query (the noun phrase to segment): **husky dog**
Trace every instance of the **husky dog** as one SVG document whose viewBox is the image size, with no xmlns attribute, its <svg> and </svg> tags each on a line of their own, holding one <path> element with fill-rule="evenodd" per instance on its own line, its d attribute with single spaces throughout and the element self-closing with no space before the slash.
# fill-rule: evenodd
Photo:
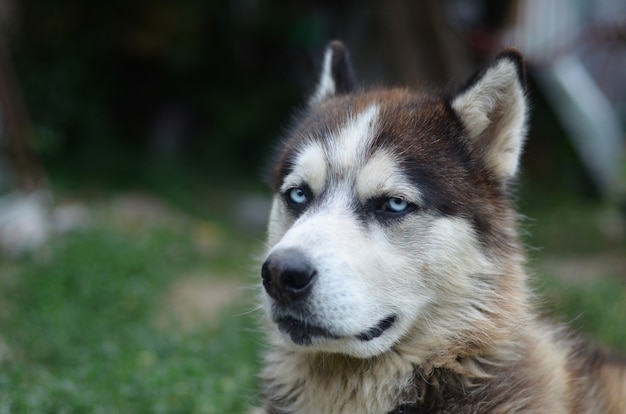
<svg viewBox="0 0 626 414">
<path fill-rule="evenodd" d="M 510 193 L 525 138 L 527 118 L 524 65 L 521 54 L 512 48 L 500 52 L 455 95 L 400 89 L 366 91 L 357 87 L 346 49 L 339 41 L 327 47 L 319 83 L 308 105 L 282 145 L 272 172 L 273 200 L 268 233 L 269 250 L 262 268 L 263 298 L 270 344 L 261 376 L 264 382 L 264 405 L 258 412 L 267 414 L 534 413 L 626 413 L 626 371 L 624 366 L 562 329 L 545 322 L 535 313 Z"/>
</svg>

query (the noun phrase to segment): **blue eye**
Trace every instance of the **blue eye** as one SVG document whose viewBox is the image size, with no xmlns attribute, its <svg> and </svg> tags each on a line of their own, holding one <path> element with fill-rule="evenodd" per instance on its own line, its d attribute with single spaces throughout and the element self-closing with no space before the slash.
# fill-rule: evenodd
<svg viewBox="0 0 626 414">
<path fill-rule="evenodd" d="M 299 205 L 302 205 L 308 202 L 307 196 L 305 192 L 302 188 L 296 187 L 289 189 L 286 194 L 289 202 Z"/>
<path fill-rule="evenodd" d="M 383 206 L 383 210 L 393 213 L 402 213 L 408 210 L 410 206 L 409 202 L 401 198 L 397 197 L 391 197 L 387 199 Z"/>
</svg>

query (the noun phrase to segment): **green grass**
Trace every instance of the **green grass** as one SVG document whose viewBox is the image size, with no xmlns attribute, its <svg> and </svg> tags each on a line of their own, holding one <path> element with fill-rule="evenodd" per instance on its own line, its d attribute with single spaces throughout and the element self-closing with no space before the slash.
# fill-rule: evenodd
<svg viewBox="0 0 626 414">
<path fill-rule="evenodd" d="M 233 277 L 244 283 L 253 280 L 253 262 L 247 259 L 258 246 L 259 236 L 240 236 L 221 222 L 198 219 L 173 220 L 155 224 L 116 222 L 112 215 L 96 210 L 98 225 L 56 238 L 43 251 L 14 260 L 0 259 L 0 413 L 244 413 L 255 400 L 262 337 L 256 330 L 255 314 L 248 313 L 252 306 L 243 301 L 224 310 L 216 323 L 200 323 L 190 330 L 163 327 L 154 321 L 164 310 L 163 298 L 177 278 L 191 274 L 222 280 Z M 626 350 L 626 292 L 623 275 L 607 275 L 593 284 L 570 283 L 548 274 L 541 275 L 536 282 L 548 310 L 556 319 L 571 323 L 600 342 Z M 614 251 L 625 252 L 623 240 L 617 243 L 604 241 L 591 223 L 578 224 L 592 208 L 569 205 L 566 214 L 549 210 L 531 222 L 529 231 L 539 230 L 528 243 L 543 250 L 534 252 L 531 266 L 541 261 L 543 254 L 567 255 L 606 247 Z M 195 195 L 205 203 L 221 203 L 212 207 L 224 217 L 234 198 L 232 192 L 225 189 L 222 196 Z M 180 195 L 180 205 L 193 205 L 193 197 Z M 566 230 L 557 229 L 559 219 Z M 573 233 L 587 230 L 586 236 Z M 559 244 L 564 240 L 568 248 Z"/>
<path fill-rule="evenodd" d="M 597 342 L 626 352 L 626 275 L 623 270 L 600 266 L 603 261 L 617 259 L 625 263 L 626 251 L 625 222 L 624 212 L 606 202 L 592 199 L 583 199 L 558 191 L 547 192 L 525 186 L 526 193 L 521 200 L 521 208 L 527 219 L 522 223 L 530 259 L 529 266 L 531 270 L 543 270 L 532 281 L 537 287 L 541 303 L 545 309 L 555 320 L 568 323 L 575 329 L 592 338 Z M 544 265 L 546 261 L 565 263 L 566 271 L 558 275 L 552 272 Z M 596 262 L 580 270 L 581 275 L 566 274 L 573 271 L 571 264 L 582 262 Z"/>
<path fill-rule="evenodd" d="M 0 269 L 13 269 L 1 276 L 3 310 L 0 314 L 0 336 L 7 349 L 0 363 L 0 413 L 110 413 L 114 412 L 191 413 L 242 413 L 255 393 L 255 377 L 260 339 L 255 331 L 254 317 L 245 313 L 249 305 L 236 306 L 225 310 L 218 326 L 201 325 L 190 332 L 159 329 L 154 321 L 162 302 L 161 298 L 176 275 L 211 268 L 212 257 L 197 250 L 188 239 L 188 229 L 151 228 L 133 236 L 120 228 L 102 227 L 56 239 L 48 249 L 34 257 L 24 257 L 16 263 L 2 263 Z"/>
<path fill-rule="evenodd" d="M 602 279 L 592 285 L 572 285 L 551 277 L 544 277 L 542 289 L 545 306 L 549 310 L 555 320 L 567 323 L 584 335 L 594 340 L 597 344 L 617 350 L 626 351 L 626 287 L 624 280 L 608 279 Z"/>
</svg>

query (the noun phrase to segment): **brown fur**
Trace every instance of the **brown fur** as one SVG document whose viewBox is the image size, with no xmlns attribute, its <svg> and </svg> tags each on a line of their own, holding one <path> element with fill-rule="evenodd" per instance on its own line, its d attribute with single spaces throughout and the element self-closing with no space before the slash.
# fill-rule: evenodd
<svg viewBox="0 0 626 414">
<path fill-rule="evenodd" d="M 282 179 L 291 169 L 294 155 L 303 143 L 312 139 L 321 141 L 344 121 L 343 114 L 360 112 L 373 101 L 382 107 L 380 131 L 371 148 L 390 148 L 406 170 L 419 179 L 419 184 L 425 195 L 428 214 L 461 217 L 471 223 L 486 255 L 497 267 L 497 275 L 478 275 L 474 283 L 483 284 L 481 301 L 458 304 L 459 296 L 445 296 L 447 287 L 441 287 L 442 294 L 408 333 L 388 351 L 370 358 L 357 358 L 341 354 L 293 349 L 278 339 L 275 326 L 268 324 L 270 346 L 262 373 L 265 402 L 260 412 L 265 414 L 410 413 L 626 413 L 626 365 L 591 346 L 562 328 L 545 322 L 535 312 L 524 266 L 524 255 L 517 234 L 516 215 L 508 195 L 510 184 L 488 163 L 489 129 L 471 145 L 464 141 L 469 129 L 451 107 L 450 100 L 443 95 L 395 90 L 350 93 L 343 88 L 340 95 L 321 100 L 308 110 L 290 134 L 279 155 L 274 172 L 273 187 L 278 192 Z M 521 79 L 523 75 L 521 57 L 510 49 L 498 59 L 514 59 Z M 343 53 L 342 45 L 333 43 L 334 54 Z M 345 57 L 332 59 L 345 65 Z"/>
</svg>

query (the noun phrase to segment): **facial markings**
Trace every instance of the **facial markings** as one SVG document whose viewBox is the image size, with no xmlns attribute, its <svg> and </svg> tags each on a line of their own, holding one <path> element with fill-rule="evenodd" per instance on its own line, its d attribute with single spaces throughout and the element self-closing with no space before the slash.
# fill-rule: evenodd
<svg viewBox="0 0 626 414">
<path fill-rule="evenodd" d="M 349 187 L 349 193 L 353 193 L 354 176 L 362 164 L 377 133 L 377 121 L 379 109 L 377 105 L 370 105 L 363 111 L 355 115 L 351 114 L 347 116 L 344 125 L 320 139 L 313 138 L 305 140 L 296 151 L 293 159 L 291 171 L 283 179 L 279 190 L 289 207 L 297 207 L 294 211 L 298 216 L 317 197 L 330 187 L 345 186 Z M 306 203 L 293 203 L 292 195 L 307 195 Z M 303 193 L 292 192 L 294 189 Z M 334 177 L 329 176 L 332 171 Z"/>
<path fill-rule="evenodd" d="M 356 192 L 361 202 L 364 203 L 369 200 L 382 197 L 393 198 L 399 198 L 416 205 L 421 204 L 422 197 L 418 189 L 413 185 L 410 182 L 401 171 L 398 163 L 390 152 L 380 150 L 375 152 L 358 173 L 355 184 Z"/>
<path fill-rule="evenodd" d="M 280 192 L 284 193 L 291 188 L 301 186 L 305 184 L 308 186 L 313 194 L 319 194 L 323 191 L 327 178 L 327 163 L 325 153 L 319 142 L 311 141 L 300 150 L 296 156 L 293 164 L 294 166 L 291 172 L 284 178 L 280 188 Z"/>
<path fill-rule="evenodd" d="M 342 126 L 332 128 L 322 137 L 303 140 L 293 159 L 291 172 L 285 177 L 279 189 L 288 207 L 293 204 L 290 191 L 299 191 L 293 194 L 307 195 L 306 202 L 297 205 L 296 209 L 290 209 L 296 217 L 306 210 L 313 201 L 318 205 L 335 208 L 357 210 L 360 214 L 369 216 L 373 213 L 380 213 L 387 218 L 399 217 L 424 205 L 425 197 L 421 190 L 416 187 L 414 177 L 410 177 L 406 167 L 404 158 L 387 149 L 372 148 L 378 140 L 381 124 L 379 117 L 381 110 L 379 104 L 369 104 L 361 113 L 347 115 Z M 399 208 L 405 204 L 409 204 L 404 208 Z"/>
<path fill-rule="evenodd" d="M 329 150 L 329 161 L 333 170 L 344 173 L 352 168 L 362 165 L 368 150 L 377 134 L 379 109 L 378 105 L 370 105 L 362 112 L 354 116 L 349 116 L 346 125 L 330 137 L 327 142 Z"/>
</svg>

